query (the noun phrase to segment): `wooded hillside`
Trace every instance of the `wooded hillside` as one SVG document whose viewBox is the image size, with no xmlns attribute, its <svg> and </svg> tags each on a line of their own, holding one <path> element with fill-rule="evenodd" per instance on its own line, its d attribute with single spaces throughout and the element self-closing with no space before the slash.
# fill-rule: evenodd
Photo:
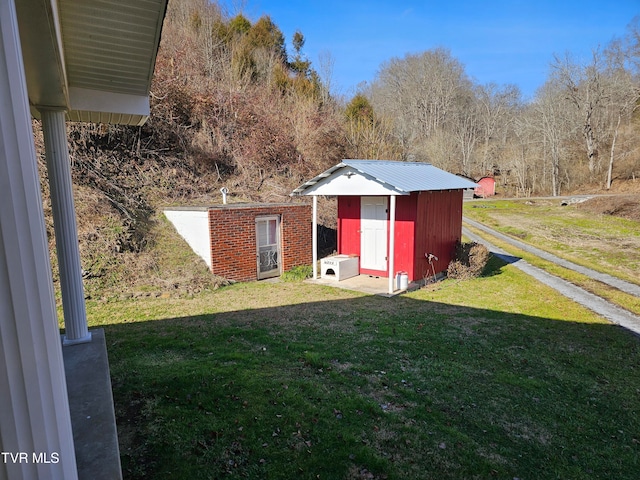
<svg viewBox="0 0 640 480">
<path fill-rule="evenodd" d="M 375 81 L 349 98 L 336 97 L 330 90 L 331 58 L 323 65 L 314 65 L 305 58 L 303 31 L 288 40 L 268 15 L 257 19 L 226 15 L 219 6 L 206 0 L 183 0 L 169 3 L 153 84 L 151 119 L 142 127 L 78 124 L 68 126 L 83 263 L 88 289 L 117 288 L 124 277 L 157 269 L 151 248 L 161 206 L 220 203 L 219 188 L 228 187 L 231 201 L 290 201 L 289 193 L 302 182 L 346 158 L 362 158 L 424 161 L 465 176 L 499 175 L 502 192 L 509 195 L 562 194 L 585 188 L 598 189 L 640 177 L 640 142 L 637 107 L 639 95 L 640 29 L 638 21 L 632 22 L 626 36 L 594 52 L 591 63 L 581 66 L 568 56 L 549 60 L 553 66 L 547 83 L 532 101 L 525 104 L 516 86 L 477 85 L 467 76 L 463 65 L 442 48 L 392 59 L 382 65 Z M 332 213 L 327 213 L 323 221 L 331 227 Z M 159 286 L 165 282 L 156 274 Z"/>
</svg>

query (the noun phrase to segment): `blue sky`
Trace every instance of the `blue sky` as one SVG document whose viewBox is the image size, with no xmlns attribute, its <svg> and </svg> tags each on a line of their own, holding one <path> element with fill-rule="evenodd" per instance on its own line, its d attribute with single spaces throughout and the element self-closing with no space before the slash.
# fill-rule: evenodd
<svg viewBox="0 0 640 480">
<path fill-rule="evenodd" d="M 335 1 L 247 0 L 241 1 L 227 0 L 223 2 L 232 14 L 241 11 L 253 22 L 266 13 L 280 27 L 286 38 L 288 51 L 292 52 L 291 38 L 296 30 L 300 30 L 307 40 L 302 51 L 317 69 L 321 52 L 330 52 L 334 62 L 332 79 L 334 92 L 349 97 L 354 94 L 359 82 L 372 82 L 383 61 L 439 47 L 448 48 L 454 57 L 464 64 L 467 74 L 477 83 L 515 84 L 519 86 L 525 98 L 531 98 L 547 77 L 554 54 L 563 55 L 568 51 L 577 59 L 588 60 L 592 50 L 624 35 L 627 26 L 635 16 L 640 15 L 640 0 L 495 0 L 479 1 L 439 0 L 417 1 Z"/>
</svg>

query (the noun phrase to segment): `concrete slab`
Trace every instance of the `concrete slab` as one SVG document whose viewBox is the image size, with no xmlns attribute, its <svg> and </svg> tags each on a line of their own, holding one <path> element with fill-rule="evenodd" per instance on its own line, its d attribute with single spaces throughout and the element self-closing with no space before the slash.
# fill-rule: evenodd
<svg viewBox="0 0 640 480">
<path fill-rule="evenodd" d="M 122 476 L 110 376 L 104 329 L 91 330 L 92 336 L 91 342 L 67 346 L 63 347 L 63 354 L 77 466 L 79 479 L 104 480 L 121 480 Z"/>
<path fill-rule="evenodd" d="M 390 297 L 409 291 L 414 290 L 420 287 L 420 283 L 414 282 L 410 283 L 407 289 L 395 290 L 393 294 L 389 294 L 388 289 L 388 278 L 384 277 L 379 277 L 367 275 L 357 275 L 357 276 L 339 281 L 331 278 L 308 279 L 307 282 L 355 291 L 375 295 Z"/>
</svg>

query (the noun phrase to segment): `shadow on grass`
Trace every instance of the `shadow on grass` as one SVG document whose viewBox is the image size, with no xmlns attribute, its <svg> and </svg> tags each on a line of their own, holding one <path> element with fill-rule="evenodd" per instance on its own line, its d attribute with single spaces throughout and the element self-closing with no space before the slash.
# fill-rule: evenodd
<svg viewBox="0 0 640 480">
<path fill-rule="evenodd" d="M 640 357 L 637 337 L 613 325 L 580 323 L 580 319 L 557 320 L 450 305 L 403 296 L 393 298 L 361 297 L 304 302 L 292 305 L 244 309 L 241 295 L 226 312 L 104 326 L 108 345 L 124 476 L 130 479 L 220 478 L 439 479 L 482 478 L 635 478 L 640 456 Z M 332 296 L 319 286 L 316 297 Z"/>
<path fill-rule="evenodd" d="M 508 265 L 515 263 L 523 259 L 521 257 L 513 256 L 506 254 L 501 254 L 494 252 L 490 252 L 489 260 L 482 271 L 482 277 L 490 277 L 498 275 L 502 273 L 504 267 Z"/>
<path fill-rule="evenodd" d="M 513 264 L 523 259 L 520 257 L 514 256 L 506 254 L 502 254 L 494 252 L 491 252 L 492 256 L 494 256 L 502 262 L 502 266 L 510 264 Z"/>
</svg>

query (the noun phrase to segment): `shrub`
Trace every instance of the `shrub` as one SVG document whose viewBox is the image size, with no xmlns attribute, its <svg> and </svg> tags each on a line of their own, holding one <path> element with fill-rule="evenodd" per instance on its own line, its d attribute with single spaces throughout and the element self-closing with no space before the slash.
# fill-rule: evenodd
<svg viewBox="0 0 640 480">
<path fill-rule="evenodd" d="M 463 243 L 458 242 L 455 249 L 455 256 L 447 268 L 447 277 L 464 280 L 477 277 L 481 275 L 489 259 L 489 251 L 484 245 L 473 242 Z"/>
<path fill-rule="evenodd" d="M 301 281 L 311 277 L 313 270 L 311 265 L 303 265 L 301 266 L 297 266 L 286 272 L 281 275 L 281 280 L 290 282 L 297 281 Z"/>
</svg>

